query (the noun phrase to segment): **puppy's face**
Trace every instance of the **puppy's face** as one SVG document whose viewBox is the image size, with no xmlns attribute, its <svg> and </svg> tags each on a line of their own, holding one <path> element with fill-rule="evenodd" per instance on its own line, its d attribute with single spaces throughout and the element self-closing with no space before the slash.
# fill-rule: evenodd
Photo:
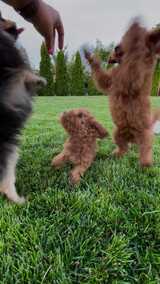
<svg viewBox="0 0 160 284">
<path fill-rule="evenodd" d="M 119 65 L 122 61 L 124 53 L 122 47 L 120 43 L 119 45 L 117 45 L 111 53 L 108 60 L 108 64 L 113 64 L 118 63 Z"/>
<path fill-rule="evenodd" d="M 154 56 L 158 56 L 159 58 L 160 54 L 160 28 L 156 28 L 158 29 L 154 29 L 149 32 L 148 33 L 145 40 L 146 45 L 150 52 L 150 54 L 153 54 Z"/>
<path fill-rule="evenodd" d="M 132 23 L 132 24 L 124 35 L 119 45 L 117 45 L 111 54 L 109 58 L 108 63 L 111 64 L 118 63 L 118 64 L 122 63 L 123 60 L 125 55 L 130 55 L 134 53 L 138 55 L 139 54 L 143 60 L 146 58 L 153 58 L 157 56 L 160 56 L 160 29 L 154 29 L 150 31 L 147 31 L 137 20 Z"/>
<path fill-rule="evenodd" d="M 79 133 L 80 134 L 83 136 L 84 135 L 91 136 L 96 138 L 100 138 L 102 139 L 108 135 L 107 130 L 100 125 L 90 113 L 90 112 L 85 109 L 77 109 L 73 110 L 66 112 L 63 113 L 60 118 L 61 123 L 67 132 L 71 135 Z"/>
<path fill-rule="evenodd" d="M 141 25 L 138 20 L 135 20 L 131 25 L 127 31 L 122 38 L 121 42 L 117 45 L 111 54 L 108 62 L 110 64 L 118 63 L 118 64 L 122 63 L 123 59 L 127 56 L 126 55 L 130 56 L 132 53 L 139 52 L 141 53 L 147 48 L 145 43 L 145 39 L 147 34 L 147 30 L 143 27 Z"/>
<path fill-rule="evenodd" d="M 46 81 L 42 78 L 33 73 L 29 66 L 26 63 L 20 51 L 16 48 L 14 40 L 4 31 L 0 31 L 0 55 L 1 53 L 0 60 L 0 85 L 1 91 L 0 102 L 8 112 L 12 113 L 15 116 L 19 116 L 18 120 L 18 124 L 25 121 L 31 111 L 32 107 L 32 96 L 36 93 L 37 89 L 46 84 Z"/>
<path fill-rule="evenodd" d="M 31 104 L 33 95 L 36 95 L 37 90 L 46 85 L 46 80 L 43 78 L 34 74 L 32 71 L 28 70 L 23 70 L 19 71 L 13 70 L 14 73 L 12 77 L 11 75 L 11 80 L 8 80 L 7 84 L 5 87 L 5 96 L 1 95 L 1 101 L 3 98 L 3 102 L 5 106 L 12 111 L 17 113 L 21 113 L 25 112 L 26 113 L 30 113 L 31 111 Z M 9 71 L 12 72 L 12 70 Z"/>
<path fill-rule="evenodd" d="M 17 40 L 19 36 L 23 31 L 25 29 L 21 28 L 17 28 L 16 23 L 7 19 L 4 19 L 0 13 L 0 29 L 1 31 L 5 31 L 7 33 L 15 40 Z"/>
<path fill-rule="evenodd" d="M 42 77 L 37 75 L 30 71 L 24 71 L 24 75 L 22 76 L 24 84 L 26 91 L 30 93 L 30 94 L 34 93 L 33 94 L 43 87 L 46 86 L 47 82 L 45 78 Z"/>
<path fill-rule="evenodd" d="M 87 123 L 89 116 L 89 112 L 87 110 L 81 109 L 76 109 L 66 112 L 62 113 L 61 118 L 60 116 L 60 121 L 63 126 L 65 129 L 69 134 L 73 134 L 73 133 L 82 131 L 87 127 Z"/>
</svg>

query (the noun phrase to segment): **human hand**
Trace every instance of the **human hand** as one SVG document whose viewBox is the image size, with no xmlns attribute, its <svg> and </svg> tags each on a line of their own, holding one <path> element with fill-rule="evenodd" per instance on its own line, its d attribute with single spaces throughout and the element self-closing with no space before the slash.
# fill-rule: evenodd
<svg viewBox="0 0 160 284">
<path fill-rule="evenodd" d="M 37 30 L 45 39 L 46 44 L 48 51 L 49 54 L 53 54 L 55 46 L 55 42 L 56 32 L 58 33 L 58 45 L 59 49 L 63 49 L 64 41 L 64 30 L 62 21 L 59 12 L 47 4 L 41 1 L 40 0 L 38 9 L 36 14 L 32 19 L 31 21 L 34 26 Z"/>
</svg>

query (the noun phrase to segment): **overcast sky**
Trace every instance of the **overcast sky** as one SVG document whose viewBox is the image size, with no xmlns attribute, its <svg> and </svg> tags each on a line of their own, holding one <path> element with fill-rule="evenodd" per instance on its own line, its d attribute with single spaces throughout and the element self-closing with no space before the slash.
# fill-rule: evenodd
<svg viewBox="0 0 160 284">
<path fill-rule="evenodd" d="M 112 42 L 118 42 L 126 28 L 128 23 L 134 16 L 141 15 L 145 20 L 145 22 L 148 27 L 152 27 L 159 23 L 160 23 L 160 0 L 94 0 L 46 0 L 46 2 L 54 6 L 61 14 L 64 23 L 65 31 L 65 45 L 67 45 L 70 54 L 72 53 L 84 43 L 95 43 L 96 39 L 100 39 L 106 46 Z M 27 50 L 31 61 L 32 65 L 37 67 L 39 63 L 39 52 L 42 39 L 30 24 L 25 21 L 13 11 L 13 9 L 4 4 L 0 0 L 0 9 L 4 16 L 16 21 L 18 26 L 25 27 L 25 31 L 21 37 L 20 41 Z"/>
</svg>

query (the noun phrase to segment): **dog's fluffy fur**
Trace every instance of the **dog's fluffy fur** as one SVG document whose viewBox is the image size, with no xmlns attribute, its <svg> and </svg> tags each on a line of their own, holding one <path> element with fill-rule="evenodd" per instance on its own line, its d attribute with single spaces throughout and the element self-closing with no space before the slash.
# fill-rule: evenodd
<svg viewBox="0 0 160 284">
<path fill-rule="evenodd" d="M 148 31 L 141 25 L 139 21 L 135 20 L 124 35 L 120 44 L 120 49 L 122 58 L 118 61 L 119 65 L 110 69 L 107 72 L 101 69 L 99 60 L 86 51 L 85 53 L 86 57 L 90 64 L 92 71 L 93 77 L 98 88 L 106 94 L 109 94 L 109 104 L 113 120 L 116 126 L 114 134 L 114 139 L 117 147 L 114 151 L 114 153 L 118 158 L 127 152 L 129 143 L 134 143 L 139 146 L 140 158 L 140 164 L 143 166 L 148 166 L 152 165 L 152 151 L 153 129 L 153 125 L 158 116 L 157 111 L 154 113 L 151 112 L 150 97 L 152 82 L 152 78 L 157 57 L 160 52 L 160 30 L 156 30 Z"/>
<path fill-rule="evenodd" d="M 74 166 L 74 167 L 70 174 L 70 180 L 72 184 L 76 184 L 80 182 L 80 178 L 91 165 L 96 155 L 96 139 L 98 138 L 102 139 L 108 135 L 107 130 L 99 123 L 95 119 L 90 113 L 90 112 L 84 109 L 77 109 L 65 112 L 61 115 L 60 121 L 62 125 L 69 135 L 68 139 L 64 145 L 64 148 L 62 152 L 52 160 L 52 165 L 57 168 L 61 167 L 65 162 L 71 162 Z"/>
<path fill-rule="evenodd" d="M 32 96 L 35 92 L 37 87 L 45 84 L 45 80 L 42 78 L 32 73 L 28 64 L 26 64 L 24 59 L 21 53 L 15 46 L 15 38 L 8 33 L 1 30 L 0 33 L 0 103 L 0 192 L 4 194 L 11 200 L 18 203 L 24 203 L 24 198 L 19 196 L 16 191 L 15 184 L 15 173 L 17 158 L 18 137 L 23 127 L 26 120 L 31 113 L 32 109 Z"/>
</svg>

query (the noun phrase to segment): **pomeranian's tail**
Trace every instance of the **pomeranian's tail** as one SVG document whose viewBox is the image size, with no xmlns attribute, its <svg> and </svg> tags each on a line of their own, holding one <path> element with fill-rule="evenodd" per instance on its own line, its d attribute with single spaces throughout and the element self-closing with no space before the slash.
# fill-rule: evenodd
<svg viewBox="0 0 160 284">
<path fill-rule="evenodd" d="M 156 109 L 152 111 L 152 123 L 151 123 L 153 131 L 155 134 L 159 134 L 160 132 L 160 109 Z"/>
<path fill-rule="evenodd" d="M 152 111 L 152 125 L 153 125 L 158 121 L 160 121 L 160 109 L 156 109 Z"/>
</svg>

